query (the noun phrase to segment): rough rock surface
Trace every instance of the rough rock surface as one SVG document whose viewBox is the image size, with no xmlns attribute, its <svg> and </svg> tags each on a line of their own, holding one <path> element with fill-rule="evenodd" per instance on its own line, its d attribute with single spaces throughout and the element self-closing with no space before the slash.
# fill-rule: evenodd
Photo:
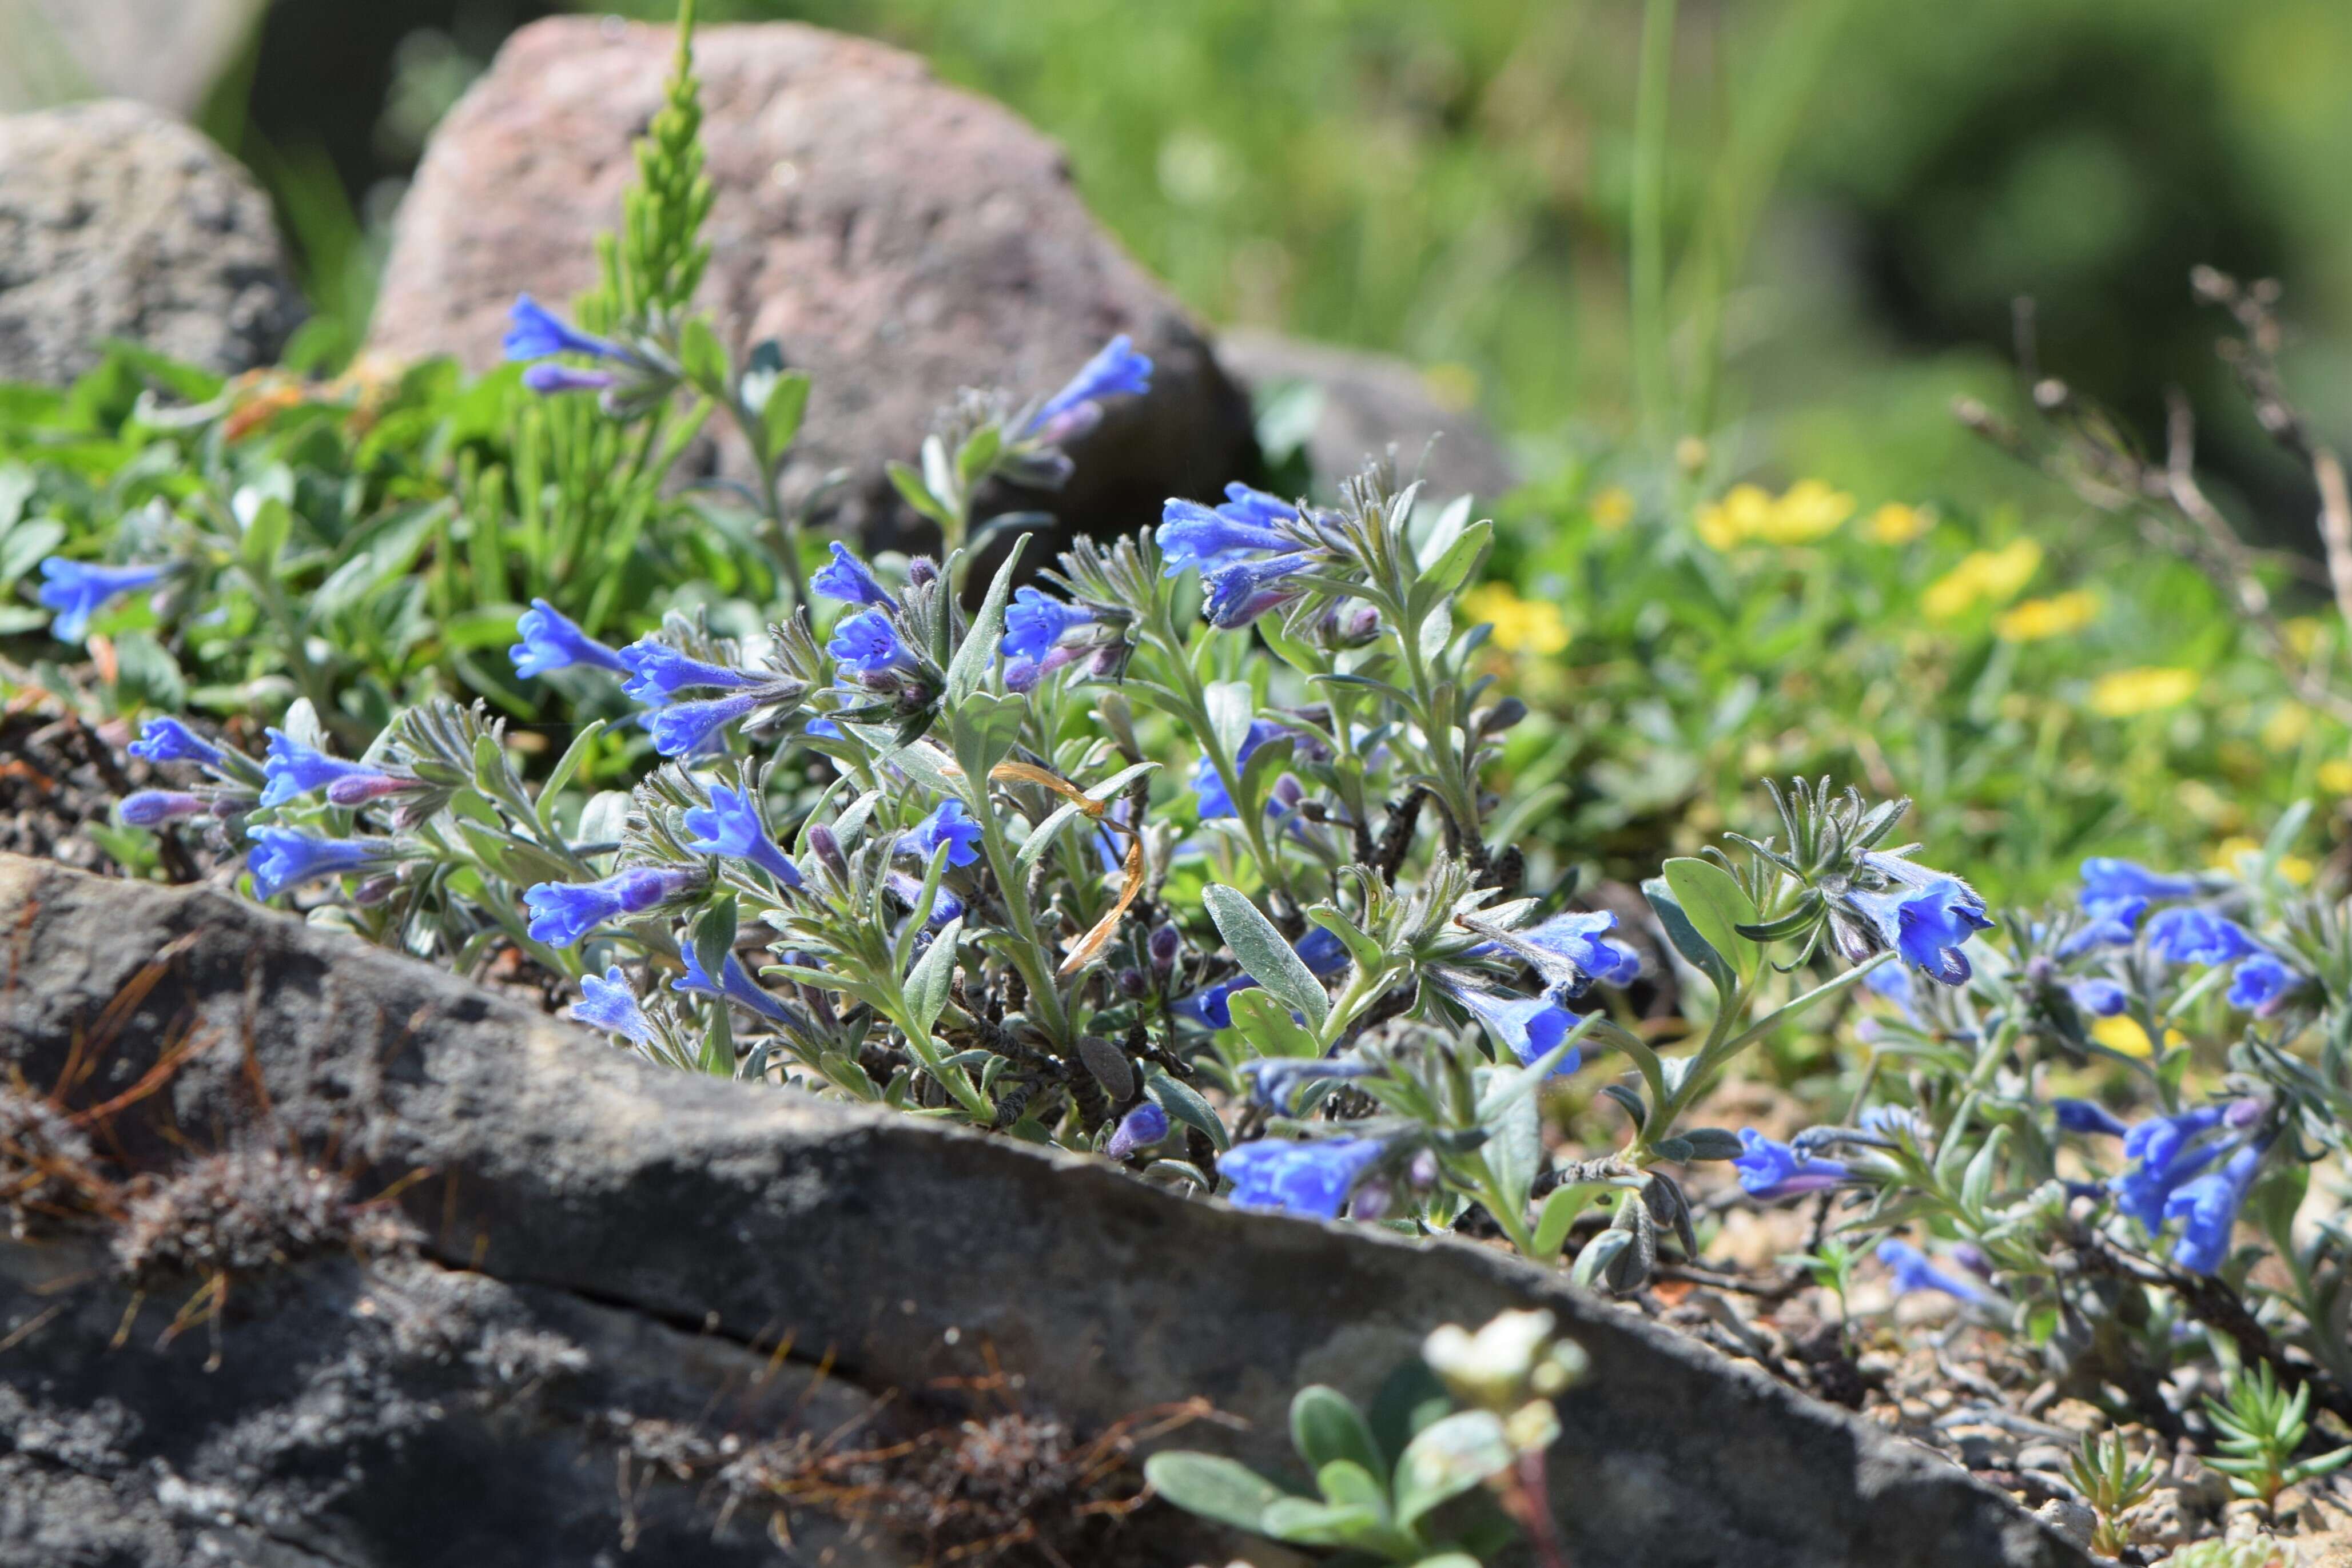
<svg viewBox="0 0 2352 1568">
<path fill-rule="evenodd" d="M 159 1345 L 157 1330 L 203 1283 L 151 1284 L 147 1315 L 110 1351 L 125 1300 L 85 1234 L 0 1247 L 0 1564 L 194 1563 L 208 1535 L 248 1563 L 373 1564 L 820 1561 L 826 1519 L 795 1508 L 792 1553 L 767 1545 L 748 1508 L 711 1543 L 728 1494 L 687 1442 L 773 1434 L 750 1369 L 772 1363 L 795 1399 L 822 1365 L 847 1423 L 866 1402 L 971 1375 L 991 1352 L 1025 1411 L 1097 1433 L 1138 1410 L 1201 1394 L 1249 1426 L 1190 1427 L 1173 1439 L 1279 1465 L 1291 1390 L 1319 1379 L 1362 1395 L 1435 1324 L 1540 1302 L 1591 1352 L 1594 1376 L 1561 1401 L 1555 1505 L 1578 1561 L 1628 1568 L 2074 1567 L 2082 1554 L 1958 1469 L 1490 1250 L 1454 1242 L 1417 1245 L 1170 1196 L 1098 1164 L 913 1121 L 648 1069 L 582 1033 L 426 968 L 212 893 L 123 883 L 0 857 L 0 1068 L 79 1108 L 115 1100 L 105 1139 L 124 1162 L 160 1171 L 247 1132 L 349 1172 L 354 1195 L 398 1188 L 412 1239 L 386 1242 L 387 1217 L 278 1271 L 235 1281 L 221 1319 Z M 1154 1509 L 1082 1560 L 1107 1565 L 1220 1561 L 1166 1510 Z M 834 1562 L 891 1561 L 874 1536 Z"/>
<path fill-rule="evenodd" d="M 304 313 L 267 197 L 244 170 L 197 132 L 143 104 L 112 100 L 0 118 L 0 379 L 62 384 L 96 364 L 103 338 L 125 338 L 217 372 L 231 374 L 272 362 Z"/>
<path fill-rule="evenodd" d="M 1307 440 L 1307 458 L 1317 476 L 1328 479 L 1351 475 L 1369 458 L 1393 447 L 1402 477 L 1425 479 L 1429 494 L 1443 500 L 1467 493 L 1489 502 L 1519 483 L 1512 464 L 1486 425 L 1472 410 L 1448 408 L 1433 395 L 1413 365 L 1391 356 L 1257 331 L 1232 331 L 1219 337 L 1218 357 L 1233 374 L 1254 388 L 1286 382 L 1310 382 L 1323 393 L 1319 417 Z"/>
<path fill-rule="evenodd" d="M 1045 509 L 1105 528 L 1134 526 L 1171 494 L 1204 494 L 1255 468 L 1248 407 L 1182 310 L 1093 221 L 1074 190 L 1060 149 L 1000 106 L 936 82 L 919 58 L 866 41 L 782 23 L 709 28 L 698 35 L 709 171 L 718 192 L 708 231 L 715 255 L 700 299 L 736 346 L 772 338 L 815 384 L 785 486 L 788 499 L 805 497 L 836 466 L 852 472 L 835 515 L 858 527 L 901 515 L 882 472 L 887 458 L 912 459 L 938 409 L 962 387 L 1001 385 L 1024 397 L 1052 392 L 1114 332 L 1129 332 L 1157 365 L 1150 395 L 1124 403 L 1076 451 L 1077 479 Z M 479 369 L 496 361 L 506 311 L 520 290 L 559 303 L 594 283 L 593 238 L 614 226 L 633 166 L 630 145 L 657 106 L 675 44 L 669 29 L 558 17 L 520 30 L 436 133 L 400 214 L 372 335 L 373 346 L 404 356 L 447 353 Z"/>
</svg>

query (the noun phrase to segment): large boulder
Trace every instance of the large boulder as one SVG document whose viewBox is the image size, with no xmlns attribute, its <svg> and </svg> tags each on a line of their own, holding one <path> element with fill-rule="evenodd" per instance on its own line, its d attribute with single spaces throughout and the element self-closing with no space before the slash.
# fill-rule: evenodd
<svg viewBox="0 0 2352 1568">
<path fill-rule="evenodd" d="M 0 1112 L 1 1225 L 15 1202 L 30 1237 L 0 1248 L 0 1564 L 246 1563 L 378 1565 L 789 1562 L 762 1531 L 780 1506 L 806 1561 L 894 1563 L 935 1557 L 942 1542 L 905 1538 L 925 1517 L 841 1521 L 896 1485 L 940 1489 L 940 1475 L 895 1473 L 888 1444 L 856 1488 L 814 1486 L 804 1441 L 855 1450 L 877 1407 L 919 1412 L 953 1378 L 980 1410 L 1029 1426 L 961 1427 L 950 1496 L 968 1504 L 1017 1493 L 1049 1539 L 1073 1513 L 1050 1462 L 1145 1410 L 1202 1397 L 1245 1425 L 1195 1424 L 1171 1439 L 1286 1466 L 1287 1398 L 1313 1380 L 1363 1395 L 1436 1324 L 1541 1304 L 1591 1352 L 1593 1375 L 1561 1399 L 1553 1502 L 1576 1561 L 1633 1568 L 2077 1568 L 2086 1561 L 1996 1492 L 1937 1458 L 1487 1247 L 1398 1239 L 1172 1196 L 1099 1163 L 889 1114 L 648 1068 L 591 1036 L 437 971 L 211 891 L 128 883 L 0 856 Z M 1184 1520 L 1159 1508 L 1106 1538 L 1059 1535 L 1066 1558 L 1108 1567 L 1222 1561 Z"/>
<path fill-rule="evenodd" d="M 216 372 L 231 374 L 271 363 L 305 314 L 267 197 L 244 170 L 200 134 L 154 109 L 128 101 L 110 100 L 0 118 L 0 379 L 63 384 L 96 364 L 104 338 L 121 337 Z"/>
<path fill-rule="evenodd" d="M 1442 402 L 1415 366 L 1388 355 L 1261 331 L 1234 331 L 1221 335 L 1217 351 L 1224 366 L 1260 395 L 1303 384 L 1318 398 L 1304 445 L 1310 468 L 1325 482 L 1352 475 L 1367 459 L 1392 453 L 1402 479 L 1424 480 L 1427 494 L 1441 500 L 1467 493 L 1487 503 L 1518 485 L 1515 468 L 1489 428 L 1472 408 Z"/>
<path fill-rule="evenodd" d="M 883 474 L 887 459 L 913 458 L 939 407 L 964 386 L 1003 386 L 1023 396 L 1052 391 L 1114 332 L 1128 332 L 1156 363 L 1151 394 L 1123 404 L 1077 450 L 1077 479 L 1048 509 L 1097 529 L 1132 527 L 1172 494 L 1205 494 L 1256 464 L 1248 407 L 1181 307 L 1097 226 L 1075 193 L 1061 150 L 1001 106 L 939 83 L 915 56 L 803 25 L 709 27 L 697 37 L 709 172 L 718 192 L 708 231 L 714 257 L 699 299 L 738 347 L 771 339 L 815 381 L 807 418 L 784 480 L 787 500 L 805 498 L 836 467 L 852 475 L 827 509 L 853 528 L 890 521 L 899 509 Z M 398 217 L 371 343 L 400 356 L 450 353 L 478 370 L 496 362 L 507 310 L 519 291 L 560 302 L 595 282 L 594 237 L 614 226 L 633 167 L 630 144 L 659 104 L 676 42 L 668 28 L 556 17 L 520 30 L 435 134 Z M 722 442 L 722 459 L 740 473 L 741 449 Z"/>
</svg>

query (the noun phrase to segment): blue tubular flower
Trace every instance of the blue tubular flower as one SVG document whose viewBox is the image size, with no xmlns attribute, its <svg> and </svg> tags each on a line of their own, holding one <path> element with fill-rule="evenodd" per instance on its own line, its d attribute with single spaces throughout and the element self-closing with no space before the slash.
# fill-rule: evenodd
<svg viewBox="0 0 2352 1568">
<path fill-rule="evenodd" d="M 176 718 L 158 717 L 145 721 L 141 738 L 128 746 L 129 753 L 149 763 L 191 762 L 208 766 L 218 765 L 224 758 L 221 749 L 199 738 Z"/>
<path fill-rule="evenodd" d="M 1171 1006 L 1174 1014 L 1213 1030 L 1222 1030 L 1233 1026 L 1229 998 L 1238 991 L 1255 988 L 1255 982 L 1243 978 L 1211 985 L 1189 996 L 1178 999 Z"/>
<path fill-rule="evenodd" d="M 2260 952 L 2242 962 L 2233 972 L 2227 999 L 2231 1005 L 2265 1018 L 2279 1009 L 2292 993 L 2303 985 L 2305 978 L 2270 952 Z"/>
<path fill-rule="evenodd" d="M 1769 1140 L 1752 1128 L 1738 1131 L 1743 1152 L 1734 1160 L 1741 1188 L 1751 1197 L 1764 1202 L 1824 1190 L 1846 1181 L 1851 1172 L 1843 1162 L 1799 1153 L 1790 1144 Z"/>
<path fill-rule="evenodd" d="M 1314 557 L 1302 552 L 1257 559 L 1237 561 L 1204 573 L 1207 598 L 1204 617 L 1219 629 L 1236 629 L 1304 594 L 1303 588 L 1278 586 L 1282 582 L 1314 564 Z"/>
<path fill-rule="evenodd" d="M 2126 1132 L 2124 1152 L 2134 1165 L 2107 1183 L 2119 1212 L 2139 1222 L 2151 1236 L 2162 1228 L 2165 1206 L 2173 1191 L 2199 1173 L 2215 1157 L 2219 1147 L 2204 1136 L 2221 1124 L 2226 1111 L 2220 1106 L 2204 1106 L 2167 1117 L 2152 1117 L 2133 1126 Z"/>
<path fill-rule="evenodd" d="M 750 715 L 767 700 L 756 690 L 718 699 L 671 704 L 646 716 L 657 752 L 667 757 L 688 756 L 713 747 L 718 731 Z"/>
<path fill-rule="evenodd" d="M 695 943 L 690 939 L 678 943 L 686 973 L 670 983 L 674 991 L 726 999 L 776 1024 L 804 1034 L 810 1029 L 806 1020 L 761 986 L 731 952 L 723 961 L 720 984 L 714 984 L 702 965 Z"/>
<path fill-rule="evenodd" d="M 1105 397 L 1122 395 L 1138 395 L 1147 393 L 1153 366 L 1149 357 L 1134 350 L 1130 339 L 1124 333 L 1114 336 L 1066 384 L 1045 402 L 1021 433 L 1027 436 L 1086 404 L 1096 403 Z"/>
<path fill-rule="evenodd" d="M 531 365 L 523 374 L 522 383 L 528 390 L 544 396 L 574 392 L 603 392 L 615 385 L 617 379 L 612 373 L 577 368 L 562 364 L 543 363 Z"/>
<path fill-rule="evenodd" d="M 119 805 L 121 819 L 131 826 L 151 827 L 173 819 L 209 813 L 210 805 L 205 798 L 189 793 L 160 790 L 142 790 L 125 796 Z"/>
<path fill-rule="evenodd" d="M 745 859 L 767 871 L 786 888 L 801 886 L 802 879 L 796 867 L 770 838 L 756 799 L 751 794 L 721 784 L 710 787 L 711 805 L 687 810 L 682 822 L 689 837 L 683 847 L 698 853 Z"/>
<path fill-rule="evenodd" d="M 2073 1000 L 2080 1009 L 2095 1016 L 2112 1017 L 2123 1014 L 2128 1004 L 2127 993 L 2122 985 L 2111 980 L 2101 978 L 2090 978 L 2071 983 L 2068 989 Z"/>
<path fill-rule="evenodd" d="M 527 931 L 532 939 L 558 947 L 572 946 L 595 927 L 623 913 L 642 913 L 680 894 L 699 879 L 688 870 L 634 868 L 600 880 L 583 884 L 541 883 L 526 889 L 523 900 L 534 916 Z"/>
<path fill-rule="evenodd" d="M 2222 964 L 2251 957 L 2262 951 L 2248 933 L 2233 921 L 2196 907 L 2176 907 L 2160 911 L 2148 922 L 2147 934 L 2150 953 L 2169 963 Z"/>
<path fill-rule="evenodd" d="M 1168 1136 L 1171 1123 L 1166 1112 L 1157 1102 L 1147 1100 L 1128 1112 L 1118 1123 L 1104 1149 L 1105 1155 L 1111 1160 L 1124 1160 L 1138 1151 L 1158 1143 Z"/>
<path fill-rule="evenodd" d="M 961 899 L 942 885 L 936 891 L 928 923 L 933 927 L 942 926 L 964 914 L 966 908 Z M 885 877 L 886 887 L 911 910 L 919 905 L 922 895 L 923 880 L 895 870 Z"/>
<path fill-rule="evenodd" d="M 2192 876 L 2160 874 L 2129 860 L 2102 857 L 2087 858 L 2082 864 L 2083 889 L 2080 900 L 2085 908 L 2135 899 L 2146 902 L 2189 897 L 2200 890 L 2198 879 Z"/>
<path fill-rule="evenodd" d="M 839 542 L 831 543 L 831 563 L 819 569 L 810 577 L 813 594 L 858 606 L 885 607 L 891 604 L 891 597 L 867 566 Z"/>
<path fill-rule="evenodd" d="M 1192 792 L 1198 804 L 1199 821 L 1235 816 L 1234 805 L 1212 761 L 1205 754 L 1195 765 L 1192 778 Z M 1286 732 L 1279 726 L 1265 720 L 1254 720 L 1233 760 L 1239 772 L 1259 747 Z"/>
<path fill-rule="evenodd" d="M 1879 1261 L 1892 1269 L 1894 1285 L 1898 1295 L 1925 1290 L 1942 1292 L 1972 1303 L 1990 1304 L 1999 1300 L 1994 1293 L 1973 1281 L 1937 1268 L 1917 1247 L 1895 1237 L 1881 1242 L 1874 1254 Z"/>
<path fill-rule="evenodd" d="M 1562 912 L 1519 934 L 1529 943 L 1569 961 L 1592 981 L 1621 987 L 1631 984 L 1640 974 L 1641 956 L 1623 942 L 1607 935 L 1618 923 L 1614 912 Z"/>
<path fill-rule="evenodd" d="M 1275 495 L 1236 481 L 1226 484 L 1227 501 L 1217 509 L 1218 513 L 1230 520 L 1262 527 L 1295 521 L 1299 518 L 1298 507 Z"/>
<path fill-rule="evenodd" d="M 576 353 L 602 358 L 622 358 L 622 351 L 614 344 L 579 331 L 536 302 L 527 292 L 519 296 L 509 311 L 510 327 L 501 342 L 504 354 L 509 361 L 536 360 L 560 353 Z"/>
<path fill-rule="evenodd" d="M 1885 892 L 1851 894 L 1852 902 L 1876 926 L 1885 944 L 1926 975 L 1948 985 L 1965 984 L 1973 971 L 1960 948 L 1973 934 L 1992 925 L 1977 896 L 1955 878 L 1934 877 L 1916 886 L 1901 887 Z"/>
<path fill-rule="evenodd" d="M 2249 1144 L 2241 1148 L 2221 1169 L 2200 1175 L 2177 1186 L 2164 1202 L 2163 1218 L 2182 1220 L 2184 1228 L 2172 1254 L 2172 1262 L 2192 1272 L 2208 1276 L 2218 1271 L 2227 1258 L 2237 1216 L 2256 1175 L 2263 1152 L 2262 1145 Z"/>
<path fill-rule="evenodd" d="M 837 625 L 826 650 L 843 669 L 866 676 L 916 668 L 916 661 L 887 616 L 877 610 L 869 608 L 847 616 Z"/>
<path fill-rule="evenodd" d="M 1514 997 L 1465 985 L 1446 985 L 1445 993 L 1473 1015 L 1496 1044 L 1507 1047 L 1522 1065 L 1531 1065 L 1561 1043 L 1581 1021 L 1575 1014 L 1544 999 Z M 1580 1049 L 1570 1049 L 1547 1077 L 1559 1077 L 1574 1073 L 1580 1065 Z"/>
<path fill-rule="evenodd" d="M 320 839 L 286 828 L 265 826 L 251 830 L 255 846 L 247 864 L 254 878 L 257 897 L 266 900 L 287 889 L 316 879 L 363 869 L 383 863 L 391 847 L 389 841 L 378 839 Z"/>
<path fill-rule="evenodd" d="M 349 777 L 375 775 L 375 771 L 360 763 L 330 757 L 313 748 L 295 741 L 281 731 L 274 728 L 266 731 L 268 740 L 265 766 L 266 785 L 258 803 L 264 807 L 277 806 Z"/>
<path fill-rule="evenodd" d="M 1242 1208 L 1286 1212 L 1326 1219 L 1336 1218 L 1357 1182 L 1382 1153 L 1385 1144 L 1377 1139 L 1347 1138 L 1307 1142 L 1259 1141 L 1236 1146 L 1218 1159 L 1219 1173 L 1234 1184 L 1229 1200 Z"/>
<path fill-rule="evenodd" d="M 58 641 L 79 644 L 86 639 L 91 616 L 111 600 L 126 594 L 152 587 L 168 575 L 168 566 L 103 566 L 52 556 L 41 561 L 40 569 L 45 581 L 36 595 L 41 605 L 57 612 L 50 631 Z"/>
<path fill-rule="evenodd" d="M 961 801 L 950 799 L 942 804 L 919 824 L 900 837 L 896 847 L 898 852 L 919 854 L 928 859 L 944 844 L 948 846 L 948 862 L 955 867 L 970 866 L 978 860 L 983 827 L 970 816 Z"/>
<path fill-rule="evenodd" d="M 622 648 L 618 656 L 632 676 L 623 686 L 624 693 L 635 701 L 651 704 L 666 702 L 682 689 L 705 687 L 739 689 L 764 685 L 772 679 L 759 672 L 697 659 L 649 635 Z"/>
<path fill-rule="evenodd" d="M 2147 909 L 2149 900 L 2137 895 L 2084 902 L 2085 921 L 2059 943 L 2054 955 L 2063 962 L 2098 946 L 2128 946 L 2136 940 L 2137 921 Z"/>
<path fill-rule="evenodd" d="M 576 1020 L 610 1033 L 621 1035 L 640 1045 L 647 1043 L 654 1037 L 654 1026 L 641 1008 L 621 966 L 613 965 L 602 978 L 591 973 L 582 977 L 583 1000 L 572 1005 L 568 1015 Z"/>
<path fill-rule="evenodd" d="M 1263 509 L 1230 507 L 1213 510 L 1191 500 L 1170 499 L 1155 537 L 1166 561 L 1164 575 L 1172 577 L 1195 567 L 1205 573 L 1258 554 L 1294 550 L 1297 541 L 1268 525 L 1272 519 Z"/>
<path fill-rule="evenodd" d="M 1338 936 L 1318 925 L 1310 929 L 1295 945 L 1295 950 L 1310 973 L 1319 977 L 1327 977 L 1346 967 L 1350 961 L 1346 946 Z"/>
<path fill-rule="evenodd" d="M 1000 649 L 1007 659 L 1021 658 L 1040 660 L 1070 632 L 1096 619 L 1089 611 L 1051 597 L 1031 585 L 1018 589 L 1004 616 L 1006 632 Z"/>
<path fill-rule="evenodd" d="M 517 622 L 517 633 L 523 640 L 510 647 L 509 654 L 517 676 L 530 679 L 551 671 L 576 665 L 596 666 L 627 677 L 634 673 L 618 652 L 592 637 L 542 598 L 536 598 Z"/>
<path fill-rule="evenodd" d="M 2105 1108 L 2095 1102 L 2080 1099 L 2060 1098 L 2052 1102 L 2058 1124 L 2063 1130 L 2080 1134 L 2099 1134 L 2119 1137 L 2126 1137 L 2130 1129 Z"/>
<path fill-rule="evenodd" d="M 1295 1113 L 1302 1089 L 1313 1082 L 1350 1080 L 1373 1076 L 1380 1070 L 1375 1065 L 1362 1060 L 1289 1058 L 1259 1058 L 1242 1063 L 1241 1072 L 1251 1081 L 1250 1100 L 1284 1114 Z"/>
</svg>

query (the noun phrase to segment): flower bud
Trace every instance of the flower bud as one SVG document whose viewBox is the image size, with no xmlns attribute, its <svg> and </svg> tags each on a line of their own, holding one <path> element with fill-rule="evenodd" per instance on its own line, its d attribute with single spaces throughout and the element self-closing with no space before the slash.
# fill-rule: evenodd
<svg viewBox="0 0 2352 1568">
<path fill-rule="evenodd" d="M 1152 968 L 1163 976 L 1172 971 L 1181 948 L 1181 933 L 1173 924 L 1163 924 L 1153 929 L 1147 941 L 1147 950 Z"/>
<path fill-rule="evenodd" d="M 916 587 L 921 587 L 938 580 L 940 574 L 938 563 L 928 556 L 917 556 L 908 563 L 908 573 L 909 585 Z"/>
<path fill-rule="evenodd" d="M 807 836 L 810 851 L 836 880 L 846 884 L 849 879 L 849 868 L 835 834 L 828 825 L 819 824 L 810 827 Z"/>
</svg>

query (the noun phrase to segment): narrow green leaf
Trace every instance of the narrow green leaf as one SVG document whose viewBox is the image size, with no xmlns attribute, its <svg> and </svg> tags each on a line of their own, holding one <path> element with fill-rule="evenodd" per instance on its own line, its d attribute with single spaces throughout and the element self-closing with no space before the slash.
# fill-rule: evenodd
<svg viewBox="0 0 2352 1568">
<path fill-rule="evenodd" d="M 1214 922 L 1244 969 L 1266 990 L 1304 1015 L 1311 1029 L 1319 1033 L 1329 1014 L 1329 1001 L 1320 984 L 1273 925 L 1242 892 L 1224 884 L 1210 884 L 1202 895 Z"/>
<path fill-rule="evenodd" d="M 1321 1054 L 1318 1039 L 1297 1022 L 1291 1007 L 1264 989 L 1248 989 L 1230 994 L 1228 1003 L 1234 1026 L 1259 1055 L 1270 1058 L 1311 1058 Z"/>
<path fill-rule="evenodd" d="M 947 1004 L 956 966 L 957 942 L 963 922 L 961 916 L 940 931 L 908 976 L 905 989 L 908 1008 L 917 1031 L 929 1036 Z"/>
<path fill-rule="evenodd" d="M 1307 1384 L 1295 1394 L 1289 1413 L 1292 1438 L 1297 1453 L 1317 1471 L 1337 1461 L 1353 1462 L 1370 1475 L 1384 1474 L 1388 1467 L 1364 1415 L 1352 1402 L 1334 1388 L 1321 1384 Z"/>
<path fill-rule="evenodd" d="M 947 672 L 947 700 L 950 711 L 979 689 L 992 666 L 1003 637 L 1004 606 L 1012 592 L 1014 577 L 1029 537 L 1025 534 L 1016 539 L 991 584 L 980 610 Z"/>
<path fill-rule="evenodd" d="M 810 395 L 811 379 L 804 372 L 787 372 L 777 377 L 760 412 L 770 458 L 780 458 L 793 443 L 803 422 Z"/>
</svg>

